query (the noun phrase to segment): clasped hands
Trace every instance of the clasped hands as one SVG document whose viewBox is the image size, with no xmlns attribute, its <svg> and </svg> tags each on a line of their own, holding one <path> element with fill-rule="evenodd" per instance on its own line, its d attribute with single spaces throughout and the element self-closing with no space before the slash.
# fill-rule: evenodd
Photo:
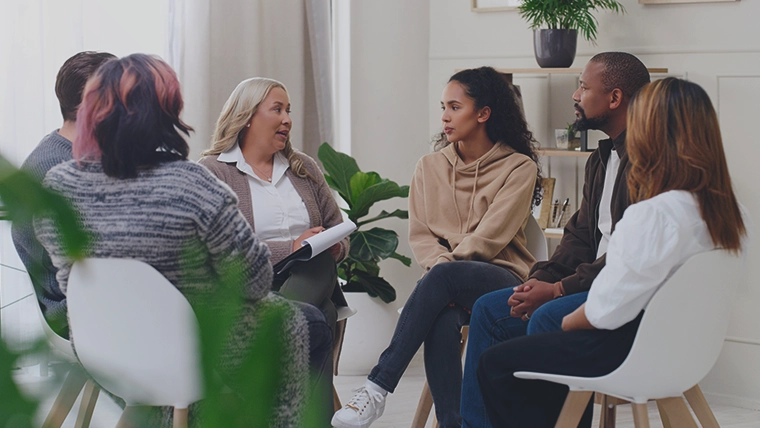
<svg viewBox="0 0 760 428">
<path fill-rule="evenodd" d="M 554 295 L 554 284 L 537 280 L 533 277 L 524 283 L 513 288 L 513 295 L 509 298 L 508 303 L 511 307 L 510 315 L 514 318 L 521 318 L 527 321 L 536 309 L 545 303 L 553 299 Z"/>
<path fill-rule="evenodd" d="M 510 316 L 516 318 L 520 318 L 526 321 L 529 320 L 534 311 L 547 302 L 555 298 L 555 284 L 541 281 L 534 279 L 530 279 L 523 284 L 513 288 L 514 291 L 508 302 L 511 307 Z M 585 303 L 563 318 L 562 323 L 562 330 L 567 331 L 583 329 L 593 329 L 595 328 L 588 320 L 585 314 Z"/>
</svg>

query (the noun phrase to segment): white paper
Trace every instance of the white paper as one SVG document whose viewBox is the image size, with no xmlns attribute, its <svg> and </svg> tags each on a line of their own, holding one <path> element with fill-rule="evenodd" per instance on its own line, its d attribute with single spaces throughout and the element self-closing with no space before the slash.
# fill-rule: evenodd
<svg viewBox="0 0 760 428">
<path fill-rule="evenodd" d="M 311 253 L 312 257 L 324 251 L 350 234 L 358 227 L 350 220 L 345 220 L 344 222 L 332 227 L 309 238 L 302 241 L 302 246 L 310 245 L 312 249 Z"/>
</svg>

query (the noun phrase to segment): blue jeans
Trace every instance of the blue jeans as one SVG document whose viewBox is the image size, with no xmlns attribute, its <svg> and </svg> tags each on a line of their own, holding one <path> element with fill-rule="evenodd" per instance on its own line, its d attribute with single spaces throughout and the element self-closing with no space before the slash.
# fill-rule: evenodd
<svg viewBox="0 0 760 428">
<path fill-rule="evenodd" d="M 491 427 L 477 380 L 477 364 L 482 354 L 493 345 L 521 336 L 561 330 L 562 318 L 573 311 L 586 301 L 587 292 L 574 294 L 550 301 L 538 308 L 533 314 L 529 322 L 509 316 L 511 308 L 507 303 L 513 292 L 512 287 L 487 294 L 477 300 L 472 311 L 462 387 L 461 413 L 462 419 L 462 427 Z"/>
<path fill-rule="evenodd" d="M 492 291 L 519 285 L 522 281 L 508 270 L 485 262 L 469 261 L 454 261 L 436 265 L 420 280 L 404 306 L 389 346 L 381 355 L 378 363 L 367 378 L 386 390 L 393 392 L 409 363 L 424 341 L 424 357 L 427 379 L 435 405 L 436 413 L 440 427 L 459 427 L 461 423 L 459 408 L 461 397 L 462 368 L 460 351 L 461 329 L 469 320 L 469 310 L 480 296 Z"/>
</svg>

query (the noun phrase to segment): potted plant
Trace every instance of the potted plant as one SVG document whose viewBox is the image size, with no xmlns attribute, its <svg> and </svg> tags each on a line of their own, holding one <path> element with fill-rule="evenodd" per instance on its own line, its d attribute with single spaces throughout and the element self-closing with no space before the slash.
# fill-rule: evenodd
<svg viewBox="0 0 760 428">
<path fill-rule="evenodd" d="M 411 266 L 411 259 L 396 252 L 399 237 L 395 231 L 376 227 L 367 230 L 365 226 L 376 221 L 392 217 L 408 219 L 408 211 L 398 209 L 389 213 L 384 210 L 374 217 L 368 218 L 370 208 L 377 202 L 397 197 L 408 198 L 409 186 L 400 186 L 391 180 L 383 178 L 375 172 L 362 172 L 354 159 L 350 156 L 336 151 L 327 143 L 323 143 L 318 150 L 318 157 L 326 170 L 325 178 L 329 186 L 339 194 L 348 207 L 345 211 L 349 219 L 357 225 L 357 230 L 350 235 L 350 248 L 348 256 L 338 265 L 339 277 L 346 281 L 343 290 L 347 292 L 356 291 L 366 292 L 372 297 L 378 297 L 387 303 L 394 301 L 396 297 L 395 289 L 384 279 L 380 276 L 378 263 L 382 260 L 390 258 L 395 259 L 407 266 Z"/>
<path fill-rule="evenodd" d="M 574 61 L 576 50 L 578 32 L 582 35 L 584 39 L 594 42 L 597 35 L 597 26 L 598 22 L 593 12 L 604 10 L 608 10 L 616 13 L 625 12 L 624 6 L 615 0 L 524 0 L 519 7 L 520 16 L 526 20 L 534 31 L 534 51 L 536 59 L 540 67 L 570 67 Z"/>
</svg>

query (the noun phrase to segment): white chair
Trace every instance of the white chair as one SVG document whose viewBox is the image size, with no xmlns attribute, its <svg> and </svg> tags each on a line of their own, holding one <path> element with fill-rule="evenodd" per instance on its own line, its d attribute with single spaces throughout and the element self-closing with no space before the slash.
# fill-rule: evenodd
<svg viewBox="0 0 760 428">
<path fill-rule="evenodd" d="M 357 310 L 347 306 L 337 307 L 337 324 L 336 329 L 338 332 L 334 340 L 334 351 L 333 370 L 333 374 L 337 375 L 340 353 L 342 346 L 346 323 L 347 319 L 351 317 L 357 313 Z M 336 389 L 333 384 L 333 395 L 334 411 L 338 411 L 343 407 Z"/>
<path fill-rule="evenodd" d="M 605 376 L 589 378 L 530 372 L 516 372 L 515 377 L 526 379 L 538 379 L 568 385 L 570 390 L 556 427 L 576 427 L 593 391 L 632 402 L 634 421 L 636 428 L 649 427 L 646 404 L 649 399 L 655 399 L 662 413 L 664 427 L 697 428 L 681 396 L 685 394 L 703 428 L 719 427 L 697 384 L 711 369 L 720 354 L 728 326 L 734 286 L 740 277 L 741 259 L 721 249 L 695 255 L 679 268 L 657 291 L 647 306 L 629 355 L 618 369 Z"/>
<path fill-rule="evenodd" d="M 67 294 L 70 325 L 78 357 L 85 370 L 105 389 L 124 399 L 127 405 L 117 427 L 128 426 L 136 406 L 174 406 L 174 427 L 187 427 L 188 406 L 202 398 L 202 382 L 200 366 L 199 329 L 194 312 L 185 297 L 162 275 L 148 264 L 133 259 L 87 259 L 73 264 L 69 278 Z"/>
<path fill-rule="evenodd" d="M 28 283 L 30 292 L 35 299 L 35 305 L 41 323 L 42 329 L 49 343 L 51 353 L 55 354 L 59 359 L 72 365 L 66 377 L 50 411 L 42 425 L 43 428 L 60 428 L 71 410 L 80 392 L 85 389 L 75 423 L 75 428 L 85 428 L 89 427 L 94 409 L 100 390 L 98 386 L 87 378 L 75 355 L 70 341 L 60 336 L 52 330 L 44 316 L 41 308 L 36 299 L 36 294 L 30 278 Z"/>
<path fill-rule="evenodd" d="M 548 260 L 548 248 L 546 238 L 543 231 L 538 224 L 536 219 L 530 214 L 524 231 L 526 238 L 526 246 L 528 250 L 534 257 L 538 261 L 544 261 Z M 424 428 L 425 426 L 433 405 L 433 399 L 427 381 L 425 381 L 412 424 L 412 428 Z M 462 337 L 460 345 L 462 355 L 464 355 L 469 331 L 469 326 L 463 326 L 461 331 Z M 438 428 L 438 423 L 434 414 L 433 427 Z M 399 308 L 399 314 L 400 314 L 403 308 Z"/>
</svg>

